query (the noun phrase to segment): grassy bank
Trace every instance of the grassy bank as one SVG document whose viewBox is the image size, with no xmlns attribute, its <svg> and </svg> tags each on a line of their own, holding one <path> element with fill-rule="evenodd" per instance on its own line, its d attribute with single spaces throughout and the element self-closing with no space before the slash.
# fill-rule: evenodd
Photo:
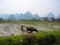
<svg viewBox="0 0 60 45">
<path fill-rule="evenodd" d="M 20 34 L 20 36 L 18 35 L 16 36 L 6 36 L 0 37 L 0 45 L 17 45 L 21 42 L 19 41 L 23 38 Z"/>
<path fill-rule="evenodd" d="M 48 31 L 50 32 L 43 31 L 39 31 L 38 33 L 32 34 L 22 35 L 12 36 L 14 35 L 10 36 L 6 36 L 0 37 L 0 45 L 60 45 L 60 30 L 56 30 L 58 31 Z"/>
<path fill-rule="evenodd" d="M 39 21 L 27 20 L 19 20 L 21 21 L 17 20 L 2 20 L 4 21 L 0 20 L 0 23 L 12 23 L 23 24 L 32 24 L 37 25 L 41 24 L 52 25 L 56 25 L 60 26 L 60 22 L 51 22 L 43 21 Z"/>
</svg>

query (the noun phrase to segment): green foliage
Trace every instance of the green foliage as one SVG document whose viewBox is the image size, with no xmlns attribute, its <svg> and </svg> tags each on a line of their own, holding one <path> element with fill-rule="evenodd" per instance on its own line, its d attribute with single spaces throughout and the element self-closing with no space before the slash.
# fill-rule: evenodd
<svg viewBox="0 0 60 45">
<path fill-rule="evenodd" d="M 21 38 L 22 40 L 22 36 L 9 36 L 5 37 L 0 37 L 0 45 L 19 45 L 20 43 Z"/>
<path fill-rule="evenodd" d="M 44 31 L 40 31 L 37 33 L 33 34 L 29 34 L 21 36 L 22 35 L 12 36 L 14 35 L 10 36 L 5 37 L 7 36 L 0 37 L 0 45 L 60 45 L 60 30 L 56 30 L 58 31 L 52 31 L 48 32 Z"/>
<path fill-rule="evenodd" d="M 22 45 L 37 45 L 38 43 L 37 42 L 37 38 L 35 36 L 31 35 L 25 35 L 22 41 Z"/>
<path fill-rule="evenodd" d="M 47 42 L 49 43 L 47 44 L 51 44 L 50 45 L 54 43 L 54 41 L 56 45 L 59 45 L 60 43 L 60 30 L 55 30 L 57 31 L 50 31 L 48 32 L 44 31 L 40 31 L 36 34 L 32 34 L 38 38 L 39 41 L 39 39 L 43 41 L 44 39 L 44 42 L 48 43 Z M 40 41 L 39 43 L 41 44 Z M 46 43 L 45 45 L 47 45 Z"/>
</svg>

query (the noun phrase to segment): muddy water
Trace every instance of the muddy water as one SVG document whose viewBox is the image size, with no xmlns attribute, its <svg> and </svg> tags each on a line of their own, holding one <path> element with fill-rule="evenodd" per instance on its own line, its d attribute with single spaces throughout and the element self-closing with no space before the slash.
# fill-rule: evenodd
<svg viewBox="0 0 60 45">
<path fill-rule="evenodd" d="M 21 32 L 20 29 L 20 25 L 16 24 L 10 24 L 4 23 L 6 24 L 0 24 L 0 36 L 2 36 L 14 34 L 15 35 L 20 33 Z"/>
</svg>

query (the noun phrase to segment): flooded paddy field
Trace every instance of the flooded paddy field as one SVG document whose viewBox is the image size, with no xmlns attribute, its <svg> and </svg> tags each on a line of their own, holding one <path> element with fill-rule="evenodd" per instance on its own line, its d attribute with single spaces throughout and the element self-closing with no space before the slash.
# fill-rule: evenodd
<svg viewBox="0 0 60 45">
<path fill-rule="evenodd" d="M 21 34 L 24 34 L 28 32 L 23 32 L 21 31 L 21 26 L 22 24 L 14 24 L 14 23 L 0 23 L 0 36 L 21 35 Z M 30 24 L 23 24 L 23 25 L 28 27 L 28 26 L 32 26 L 35 27 L 37 30 L 44 30 L 44 31 L 53 31 L 53 30 L 57 30 L 57 28 L 54 28 L 55 27 L 51 28 L 51 26 L 48 26 L 48 27 L 44 25 L 30 25 Z M 59 28 L 58 29 L 59 29 Z"/>
</svg>

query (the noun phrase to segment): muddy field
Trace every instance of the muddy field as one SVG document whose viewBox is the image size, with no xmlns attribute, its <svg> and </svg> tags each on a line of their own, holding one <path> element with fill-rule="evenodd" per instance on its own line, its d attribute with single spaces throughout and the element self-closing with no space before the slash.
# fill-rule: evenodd
<svg viewBox="0 0 60 45">
<path fill-rule="evenodd" d="M 0 36 L 5 36 L 14 35 L 23 34 L 27 34 L 27 32 L 25 31 L 22 32 L 21 29 L 21 25 L 23 24 L 18 24 L 8 23 L 0 23 Z M 26 27 L 31 26 L 32 26 L 36 28 L 38 30 L 51 31 L 53 30 L 51 29 L 56 30 L 53 28 L 49 28 L 45 26 L 45 27 L 42 25 L 34 25 L 24 24 L 22 25 L 28 26 Z"/>
</svg>

